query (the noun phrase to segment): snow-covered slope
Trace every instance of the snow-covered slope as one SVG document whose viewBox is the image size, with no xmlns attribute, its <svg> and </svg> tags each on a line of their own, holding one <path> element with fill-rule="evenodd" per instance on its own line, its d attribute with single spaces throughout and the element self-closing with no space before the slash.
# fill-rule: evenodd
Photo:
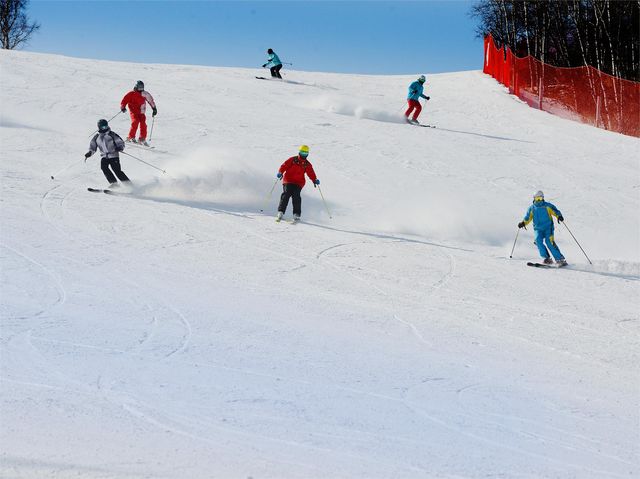
<svg viewBox="0 0 640 479">
<path fill-rule="evenodd" d="M 137 65 L 4 51 L 0 53 L 1 306 L 0 476 L 15 478 L 140 478 L 479 477 L 627 478 L 639 474 L 639 355 L 640 173 L 638 140 L 556 118 L 524 105 L 479 71 L 429 76 L 422 121 L 438 125 L 438 129 L 416 128 L 400 123 L 406 89 L 413 76 L 360 76 L 288 71 L 285 82 L 255 80 L 258 71 L 167 65 Z M 136 185 L 130 197 L 88 193 L 86 188 L 106 185 L 95 157 L 81 161 L 97 119 L 116 115 L 121 97 L 140 78 L 159 103 L 152 152 L 130 147 L 126 151 L 167 171 L 166 175 L 125 156 L 121 162 Z M 556 230 L 556 240 L 572 266 L 563 270 L 536 270 L 523 263 L 537 257 L 530 230 L 521 232 L 513 260 L 508 257 L 520 219 L 538 188 L 561 209 L 569 226 L 595 264 L 590 266 L 564 226 Z M 303 224 L 274 223 L 277 189 L 263 215 L 258 212 L 274 181 L 277 166 L 306 142 L 333 218 L 329 220 L 318 191 L 308 184 L 303 192 Z M 122 114 L 112 121 L 113 130 L 126 136 L 129 118 Z"/>
</svg>

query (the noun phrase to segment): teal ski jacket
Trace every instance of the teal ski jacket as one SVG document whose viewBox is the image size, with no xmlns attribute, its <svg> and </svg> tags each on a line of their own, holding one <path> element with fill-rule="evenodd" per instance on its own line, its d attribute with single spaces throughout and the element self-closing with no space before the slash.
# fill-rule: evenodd
<svg viewBox="0 0 640 479">
<path fill-rule="evenodd" d="M 421 97 L 426 99 L 426 97 L 423 93 L 424 88 L 423 84 L 416 80 L 409 86 L 408 94 L 407 99 L 412 100 L 417 100 Z"/>
<path fill-rule="evenodd" d="M 277 66 L 282 64 L 277 54 L 275 52 L 273 53 L 268 55 L 268 62 L 266 66 L 269 68 Z"/>
</svg>

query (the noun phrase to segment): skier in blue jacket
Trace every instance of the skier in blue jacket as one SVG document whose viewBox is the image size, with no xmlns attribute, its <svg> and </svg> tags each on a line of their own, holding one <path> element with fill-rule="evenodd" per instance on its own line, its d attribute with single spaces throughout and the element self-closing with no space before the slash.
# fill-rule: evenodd
<svg viewBox="0 0 640 479">
<path fill-rule="evenodd" d="M 567 262 L 557 246 L 554 237 L 554 227 L 553 216 L 556 216 L 558 222 L 564 221 L 562 214 L 556 206 L 544 200 L 544 195 L 542 191 L 537 191 L 534 196 L 533 203 L 528 209 L 522 221 L 518 225 L 519 228 L 523 228 L 533 220 L 535 235 L 536 233 L 535 242 L 545 265 L 554 263 L 550 256 L 549 249 L 559 266 L 566 266 Z"/>
<path fill-rule="evenodd" d="M 409 87 L 407 99 L 409 106 L 405 113 L 406 121 L 415 124 L 419 124 L 417 119 L 422 109 L 419 98 L 430 99 L 430 97 L 423 94 L 424 86 L 426 79 L 424 75 L 421 75 L 417 80 L 412 83 Z M 413 118 L 409 119 L 410 114 L 414 111 Z"/>
<path fill-rule="evenodd" d="M 267 51 L 268 55 L 268 62 L 262 65 L 262 67 L 270 67 L 271 77 L 282 79 L 281 74 L 280 76 L 280 71 L 282 67 L 282 63 L 277 55 L 270 47 Z"/>
</svg>

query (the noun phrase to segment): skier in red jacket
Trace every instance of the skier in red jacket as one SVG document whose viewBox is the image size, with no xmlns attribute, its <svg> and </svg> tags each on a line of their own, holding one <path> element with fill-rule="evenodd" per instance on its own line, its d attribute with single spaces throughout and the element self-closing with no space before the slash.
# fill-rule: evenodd
<svg viewBox="0 0 640 479">
<path fill-rule="evenodd" d="M 293 217 L 294 221 L 299 221 L 301 213 L 301 200 L 300 193 L 305 184 L 305 173 L 315 186 L 321 184 L 317 178 L 312 165 L 307 159 L 309 152 L 309 147 L 303 144 L 299 149 L 299 154 L 288 159 L 281 165 L 277 174 L 277 178 L 283 178 L 283 192 L 281 196 L 276 219 L 279 222 L 286 211 L 290 198 L 292 198 L 293 208 Z"/>
<path fill-rule="evenodd" d="M 126 141 L 136 142 L 135 137 L 139 125 L 140 127 L 140 135 L 137 141 L 145 146 L 149 146 L 146 140 L 147 134 L 146 116 L 145 113 L 147 102 L 152 108 L 152 115 L 157 116 L 157 109 L 153 98 L 150 93 L 144 90 L 144 82 L 138 81 L 133 90 L 127 93 L 121 101 L 120 107 L 122 112 L 126 112 L 126 107 L 129 107 L 131 122 L 131 127 Z"/>
</svg>

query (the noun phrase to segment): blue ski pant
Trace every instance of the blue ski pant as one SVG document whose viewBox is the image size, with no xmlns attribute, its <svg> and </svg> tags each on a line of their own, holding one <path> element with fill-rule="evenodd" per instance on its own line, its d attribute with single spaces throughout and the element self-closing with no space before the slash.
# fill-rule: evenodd
<svg viewBox="0 0 640 479">
<path fill-rule="evenodd" d="M 535 242 L 538 248 L 540 254 L 542 258 L 549 258 L 550 256 L 549 250 L 553 256 L 555 260 L 559 260 L 564 259 L 564 257 L 557 246 L 555 242 L 554 235 L 554 231 L 553 227 L 544 229 L 535 231 L 536 236 L 535 238 Z"/>
</svg>

